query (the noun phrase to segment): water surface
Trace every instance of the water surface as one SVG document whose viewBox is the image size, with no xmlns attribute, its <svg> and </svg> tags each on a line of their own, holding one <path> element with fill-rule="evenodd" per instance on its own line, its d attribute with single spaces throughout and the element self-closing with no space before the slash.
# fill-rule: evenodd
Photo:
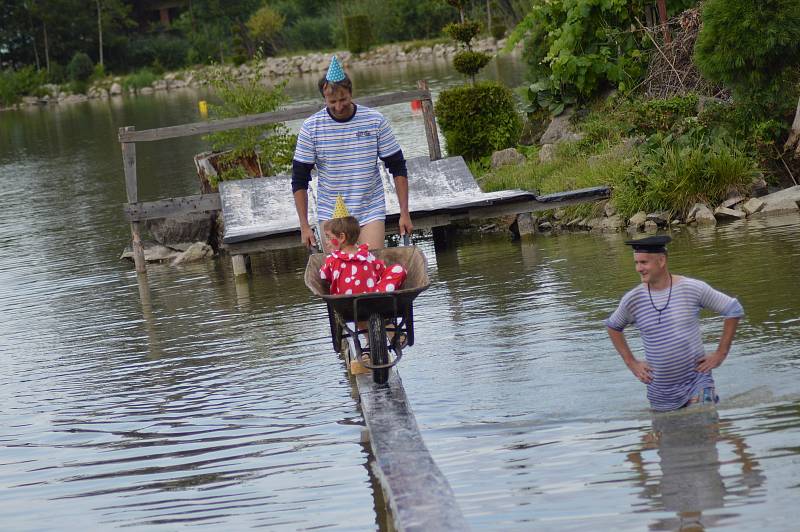
<svg viewBox="0 0 800 532">
<path fill-rule="evenodd" d="M 187 91 L 0 114 L 0 294 L 6 310 L 0 324 L 0 517 L 5 530 L 174 529 L 182 528 L 388 530 L 383 504 L 369 470 L 369 451 L 360 441 L 363 420 L 341 362 L 331 351 L 324 309 L 303 286 L 304 251 L 292 250 L 253 257 L 253 275 L 243 284 L 234 282 L 227 259 L 183 266 L 150 265 L 145 284 L 119 255 L 130 234 L 119 208 L 126 198 L 116 128 L 133 124 L 142 129 L 196 120 L 196 101 L 207 94 Z M 716 530 L 793 530 L 797 519 L 800 419 L 800 290 L 795 276 L 800 264 L 800 215 L 773 219 L 738 222 L 715 230 L 675 232 L 670 258 L 674 272 L 701 278 L 740 299 L 747 313 L 727 362 L 714 373 L 722 397 L 718 422 L 704 414 L 653 420 L 646 408 L 644 387 L 629 373 L 609 342 L 601 322 L 637 279 L 622 235 L 564 235 L 514 243 L 505 235 L 463 235 L 451 249 L 436 253 L 425 234 L 417 241 L 429 257 L 432 287 L 418 299 L 415 312 L 418 339 L 399 369 L 427 446 L 452 486 L 469 523 L 477 530 L 676 530 L 695 522 Z M 207 147 L 199 137 L 142 145 L 138 150 L 144 200 L 197 192 L 191 156 Z M 380 66 L 355 77 L 357 90 L 369 94 L 413 88 L 418 77 L 428 77 L 435 93 L 459 78 L 444 66 Z M 425 154 L 422 120 L 402 104 L 386 110 L 406 152 Z M 295 104 L 314 101 L 314 78 L 291 83 Z M 722 326 L 717 317 L 703 315 L 704 338 L 712 350 Z M 635 351 L 642 344 L 630 334 Z"/>
</svg>

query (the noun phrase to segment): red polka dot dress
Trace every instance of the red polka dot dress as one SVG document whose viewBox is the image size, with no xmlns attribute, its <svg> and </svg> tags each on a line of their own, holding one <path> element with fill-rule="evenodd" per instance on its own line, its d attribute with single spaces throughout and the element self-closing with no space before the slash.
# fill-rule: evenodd
<svg viewBox="0 0 800 532">
<path fill-rule="evenodd" d="M 406 277 L 407 272 L 403 266 L 396 264 L 386 267 L 385 263 L 370 253 L 366 244 L 361 244 L 355 254 L 347 253 L 340 250 L 334 250 L 326 259 L 320 270 L 320 277 L 330 283 L 330 294 L 355 294 L 371 292 L 390 292 L 399 289 Z"/>
</svg>

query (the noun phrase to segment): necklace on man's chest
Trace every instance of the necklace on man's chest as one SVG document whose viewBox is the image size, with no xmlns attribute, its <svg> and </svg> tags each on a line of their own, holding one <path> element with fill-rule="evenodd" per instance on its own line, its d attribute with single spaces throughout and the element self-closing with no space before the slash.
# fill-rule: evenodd
<svg viewBox="0 0 800 532">
<path fill-rule="evenodd" d="M 648 290 L 648 294 L 651 305 L 656 312 L 658 312 L 658 322 L 660 325 L 661 319 L 661 313 L 666 310 L 669 304 L 671 299 L 672 286 L 673 282 L 672 275 L 670 272 L 669 277 L 670 280 L 668 296 L 666 304 L 660 309 L 656 306 L 653 300 L 649 282 L 647 285 Z"/>
</svg>

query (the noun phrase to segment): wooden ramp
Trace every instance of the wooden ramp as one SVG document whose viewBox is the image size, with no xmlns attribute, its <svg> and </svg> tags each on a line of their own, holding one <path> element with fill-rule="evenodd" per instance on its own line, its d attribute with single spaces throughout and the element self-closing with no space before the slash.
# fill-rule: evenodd
<svg viewBox="0 0 800 532">
<path fill-rule="evenodd" d="M 431 457 L 423 441 L 397 371 L 393 367 L 386 385 L 375 385 L 370 373 L 357 375 L 356 381 L 363 414 L 369 434 L 372 451 L 375 458 L 375 476 L 379 479 L 391 511 L 396 529 L 400 531 L 444 531 L 465 531 L 469 529 L 449 484 Z"/>
</svg>

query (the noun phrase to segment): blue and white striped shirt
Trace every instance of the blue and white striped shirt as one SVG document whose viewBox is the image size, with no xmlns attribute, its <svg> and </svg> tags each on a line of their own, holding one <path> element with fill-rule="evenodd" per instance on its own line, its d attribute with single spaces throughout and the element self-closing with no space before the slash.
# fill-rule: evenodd
<svg viewBox="0 0 800 532">
<path fill-rule="evenodd" d="M 329 114 L 327 109 L 323 109 L 305 120 L 299 132 L 294 159 L 300 163 L 316 164 L 318 176 L 317 191 L 317 214 L 319 222 L 332 218 L 337 195 L 341 193 L 351 215 L 358 219 L 361 225 L 385 218 L 385 202 L 383 182 L 378 165 L 379 158 L 385 158 L 398 152 L 400 148 L 387 121 L 381 113 L 365 106 L 357 106 L 354 116 L 346 121 L 335 121 Z"/>
<path fill-rule="evenodd" d="M 715 386 L 711 372 L 699 373 L 696 368 L 698 362 L 705 354 L 700 327 L 699 314 L 702 307 L 712 310 L 727 318 L 739 318 L 745 314 L 739 301 L 712 288 L 706 282 L 685 277 L 673 284 L 671 298 L 668 290 L 651 290 L 652 304 L 646 285 L 641 284 L 624 295 L 617 310 L 604 322 L 608 327 L 621 332 L 627 325 L 635 324 L 640 331 L 647 363 L 651 366 L 653 380 L 647 385 L 647 396 L 654 411 L 665 411 L 679 409 L 693 396 L 704 388 Z M 666 308 L 660 313 L 653 307 Z"/>
</svg>

